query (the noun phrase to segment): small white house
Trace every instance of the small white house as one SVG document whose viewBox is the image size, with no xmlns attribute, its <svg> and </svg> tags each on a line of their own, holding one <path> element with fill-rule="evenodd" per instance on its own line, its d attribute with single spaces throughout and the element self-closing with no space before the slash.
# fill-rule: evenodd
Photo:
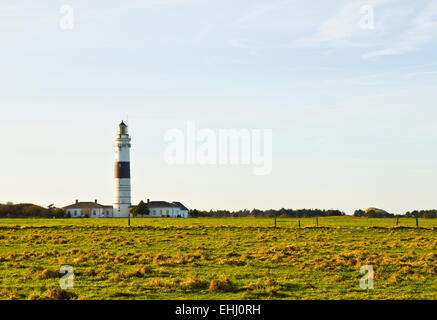
<svg viewBox="0 0 437 320">
<path fill-rule="evenodd" d="M 178 202 L 174 202 L 170 203 L 165 201 L 148 201 L 147 202 L 149 210 L 149 217 L 173 217 L 178 218 L 176 217 L 187 218 L 188 216 L 188 210 L 182 203 Z"/>
<path fill-rule="evenodd" d="M 64 207 L 66 211 L 67 215 L 73 218 L 85 217 L 96 218 L 100 218 L 113 217 L 113 207 L 99 204 L 96 199 L 94 202 L 80 202 L 76 200 L 75 204 Z"/>
</svg>

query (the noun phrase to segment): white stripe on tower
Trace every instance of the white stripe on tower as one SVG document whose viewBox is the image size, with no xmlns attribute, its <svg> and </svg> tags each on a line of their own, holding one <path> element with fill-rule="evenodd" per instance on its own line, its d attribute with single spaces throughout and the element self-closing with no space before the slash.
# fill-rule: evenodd
<svg viewBox="0 0 437 320">
<path fill-rule="evenodd" d="M 113 211 L 114 209 L 114 217 L 128 217 L 131 204 L 131 195 L 130 172 L 130 149 L 131 145 L 130 143 L 131 139 L 128 133 L 128 126 L 122 121 L 119 125 L 117 134 L 114 141 L 115 153 L 115 164 L 114 177 L 115 181 Z"/>
</svg>

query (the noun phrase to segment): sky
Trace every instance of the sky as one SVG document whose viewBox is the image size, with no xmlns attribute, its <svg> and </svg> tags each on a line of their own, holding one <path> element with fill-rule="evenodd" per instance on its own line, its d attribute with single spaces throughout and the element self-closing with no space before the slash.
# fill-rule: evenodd
<svg viewBox="0 0 437 320">
<path fill-rule="evenodd" d="M 302 0 L 203 0 L 47 1 L 41 2 L 0 0 L 0 160 L 0 202 L 68 205 L 77 200 L 112 204 L 113 194 L 114 138 L 118 123 L 123 119 L 127 121 L 132 138 L 131 165 L 133 204 L 145 199 L 183 202 L 190 209 L 253 209 L 308 208 L 339 209 L 349 214 L 360 208 L 375 207 L 402 214 L 409 210 L 437 208 L 436 186 L 437 176 L 437 0 L 306 1 Z M 170 129 L 186 130 L 187 121 L 195 121 L 196 128 L 227 129 L 272 130 L 272 171 L 266 175 L 254 175 L 251 165 L 212 165 L 188 164 L 170 165 L 163 160 L 168 143 L 163 138 Z M 73 29 L 60 28 L 67 13 L 59 11 L 66 4 L 75 11 Z M 373 28 L 363 28 L 360 22 L 367 13 L 360 12 L 362 5 L 373 8 Z"/>
</svg>

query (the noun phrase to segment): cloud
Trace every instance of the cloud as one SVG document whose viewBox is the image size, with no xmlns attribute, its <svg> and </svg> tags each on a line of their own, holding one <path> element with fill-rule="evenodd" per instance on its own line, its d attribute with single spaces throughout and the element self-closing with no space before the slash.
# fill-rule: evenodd
<svg viewBox="0 0 437 320">
<path fill-rule="evenodd" d="M 375 6 L 384 4 L 393 0 L 370 0 L 366 1 L 355 1 L 344 5 L 336 15 L 326 20 L 320 25 L 318 30 L 314 35 L 296 40 L 293 42 L 294 46 L 300 47 L 324 45 L 325 44 L 351 46 L 362 45 L 370 46 L 373 44 L 359 44 L 355 41 L 351 41 L 351 39 L 361 36 L 367 36 L 369 33 L 360 28 L 360 21 L 363 16 L 360 11 L 361 7 L 365 5 Z"/>
<path fill-rule="evenodd" d="M 314 35 L 309 37 L 296 40 L 294 43 L 297 46 L 307 46 L 318 45 L 326 42 L 343 40 L 348 38 L 355 32 L 354 23 L 358 22 L 359 8 L 356 4 L 348 4 L 340 10 L 339 14 L 327 20 L 319 27 L 319 31 Z"/>
<path fill-rule="evenodd" d="M 414 19 L 412 22 L 412 27 L 402 35 L 397 44 L 391 47 L 379 50 L 368 52 L 362 55 L 363 60 L 380 56 L 399 55 L 419 50 L 422 46 L 432 42 L 437 35 L 437 0 L 431 0 L 428 4 Z"/>
<path fill-rule="evenodd" d="M 363 53 L 360 58 L 367 59 L 381 56 L 398 55 L 405 54 L 419 50 L 425 45 L 432 43 L 437 36 L 437 0 L 429 0 L 423 9 L 417 13 L 417 11 L 400 4 L 392 5 L 393 0 L 374 0 L 360 1 L 345 4 L 338 12 L 338 13 L 320 24 L 318 29 L 313 35 L 295 40 L 292 44 L 296 47 L 329 46 L 344 47 L 374 47 L 379 48 Z M 364 5 L 369 5 L 375 8 L 375 30 L 363 30 L 359 27 L 362 16 L 359 9 Z M 413 17 L 410 21 L 404 17 L 411 15 Z M 386 42 L 394 44 L 387 46 Z M 384 5 L 392 4 L 388 6 Z"/>
</svg>

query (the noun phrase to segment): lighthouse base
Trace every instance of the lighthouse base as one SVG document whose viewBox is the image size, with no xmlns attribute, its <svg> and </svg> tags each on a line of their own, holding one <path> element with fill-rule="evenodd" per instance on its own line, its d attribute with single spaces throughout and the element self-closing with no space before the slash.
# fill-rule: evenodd
<svg viewBox="0 0 437 320">
<path fill-rule="evenodd" d="M 129 216 L 130 210 L 130 204 L 113 204 L 113 217 L 127 218 Z"/>
</svg>

